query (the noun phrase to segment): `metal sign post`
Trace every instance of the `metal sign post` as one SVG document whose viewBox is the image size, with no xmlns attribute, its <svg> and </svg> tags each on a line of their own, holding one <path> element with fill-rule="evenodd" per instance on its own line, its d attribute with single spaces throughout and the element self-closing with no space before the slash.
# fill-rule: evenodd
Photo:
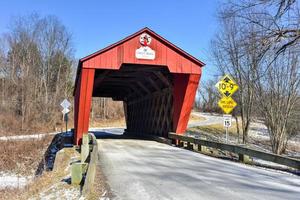
<svg viewBox="0 0 300 200">
<path fill-rule="evenodd" d="M 68 113 L 64 114 L 64 119 L 66 127 L 66 133 L 68 129 L 68 127 L 67 129 L 68 125 Z"/>
<path fill-rule="evenodd" d="M 68 122 L 68 113 L 70 112 L 69 108 L 71 105 L 71 103 L 66 99 L 65 98 L 61 104 L 60 104 L 63 109 L 62 111 L 63 115 L 63 120 L 65 121 L 66 125 L 66 132 L 67 134 Z"/>
</svg>

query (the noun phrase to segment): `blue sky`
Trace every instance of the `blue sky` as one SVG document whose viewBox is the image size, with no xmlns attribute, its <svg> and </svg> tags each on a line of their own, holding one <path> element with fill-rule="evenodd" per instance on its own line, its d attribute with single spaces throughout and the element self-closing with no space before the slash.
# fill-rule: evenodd
<svg viewBox="0 0 300 200">
<path fill-rule="evenodd" d="M 217 73 L 215 67 L 211 65 L 209 53 L 210 42 L 217 30 L 217 25 L 216 12 L 218 8 L 218 0 L 156 0 L 152 1 L 132 0 L 97 0 L 87 0 L 83 1 L 75 0 L 29 0 L 25 1 L 7 0 L 0 1 L 0 34 L 7 32 L 7 25 L 13 16 L 26 15 L 36 12 L 42 15 L 53 15 L 57 16 L 73 35 L 73 43 L 76 50 L 75 54 L 76 58 L 80 58 L 100 49 L 125 37 L 133 33 L 146 26 L 150 28 L 173 43 L 207 64 L 204 70 L 203 79 L 206 79 Z"/>
</svg>

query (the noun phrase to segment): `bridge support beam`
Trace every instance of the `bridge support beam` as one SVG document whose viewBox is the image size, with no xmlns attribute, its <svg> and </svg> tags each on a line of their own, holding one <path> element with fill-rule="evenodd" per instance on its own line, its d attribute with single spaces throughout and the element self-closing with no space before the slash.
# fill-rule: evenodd
<svg viewBox="0 0 300 200">
<path fill-rule="evenodd" d="M 186 130 L 189 118 L 194 102 L 198 85 L 200 79 L 200 75 L 198 74 L 174 74 L 174 80 L 173 101 L 174 101 L 173 106 L 174 111 L 173 114 L 173 130 L 178 134 L 183 134 Z"/>
<path fill-rule="evenodd" d="M 81 139 L 83 134 L 88 132 L 89 123 L 89 119 L 91 104 L 94 80 L 95 69 L 92 69 L 82 68 L 81 74 L 79 78 L 79 83 L 80 83 L 76 89 L 75 102 L 75 109 L 74 124 L 75 130 L 74 139 L 74 143 L 78 145 L 81 143 Z"/>
</svg>

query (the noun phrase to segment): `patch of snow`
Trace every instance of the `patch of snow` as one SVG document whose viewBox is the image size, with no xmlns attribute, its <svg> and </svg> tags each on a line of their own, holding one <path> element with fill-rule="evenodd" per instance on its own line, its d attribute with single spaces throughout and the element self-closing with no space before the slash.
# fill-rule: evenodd
<svg viewBox="0 0 300 200">
<path fill-rule="evenodd" d="M 45 137 L 49 135 L 54 135 L 60 133 L 58 132 L 51 132 L 49 133 L 34 134 L 28 135 L 24 135 L 8 136 L 2 136 L 0 137 L 0 141 L 19 140 L 28 140 L 35 139 L 39 140 L 44 138 Z"/>
<path fill-rule="evenodd" d="M 284 169 L 289 169 L 289 167 L 284 165 L 282 165 L 268 161 L 267 161 L 260 159 L 256 158 L 252 158 L 254 163 L 257 164 L 266 166 L 270 167 L 274 167 Z"/>
<path fill-rule="evenodd" d="M 223 116 L 218 114 L 210 113 L 194 112 L 193 111 L 193 115 L 200 116 L 198 117 L 203 117 L 206 119 L 202 121 L 195 121 L 189 122 L 188 126 L 189 128 L 198 126 L 202 126 L 216 124 L 223 124 Z"/>
<path fill-rule="evenodd" d="M 107 130 L 114 129 L 122 129 L 126 128 L 121 126 L 119 127 L 98 127 L 100 128 L 95 127 L 89 128 L 89 132 L 93 132 L 96 131 L 94 132 Z"/>
<path fill-rule="evenodd" d="M 80 190 L 77 188 L 64 188 L 60 187 L 63 185 L 59 184 L 55 184 L 46 190 L 40 193 L 38 199 L 48 200 L 57 199 L 68 199 L 73 200 L 78 199 L 82 200 L 83 198 L 81 197 Z M 34 198 L 33 198 L 31 199 L 36 199 Z"/>
<path fill-rule="evenodd" d="M 102 195 L 101 194 L 100 200 L 110 200 L 110 198 L 108 197 L 106 197 L 107 191 L 105 190 Z"/>
<path fill-rule="evenodd" d="M 250 137 L 263 140 L 269 140 L 269 133 L 267 127 L 262 123 L 254 122 L 253 121 L 250 125 L 249 133 L 248 133 Z"/>
<path fill-rule="evenodd" d="M 39 140 L 44 138 L 45 137 L 50 135 L 54 135 L 62 133 L 62 136 L 67 137 L 71 137 L 73 136 L 73 132 L 72 134 L 71 129 L 67 129 L 69 130 L 66 132 L 58 132 L 42 133 L 37 134 L 23 135 L 6 136 L 1 136 L 0 139 L 0 141 L 18 140 L 28 140 L 35 139 Z"/>
<path fill-rule="evenodd" d="M 41 199 L 46 200 L 59 199 L 78 200 L 84 200 L 84 198 L 81 194 L 79 185 L 78 187 L 74 186 L 74 187 L 68 183 L 63 181 L 61 181 L 55 183 L 49 187 L 48 188 L 44 188 L 40 193 L 30 199 L 30 200 Z M 65 179 L 69 179 L 70 177 L 69 175 L 64 178 Z"/>
<path fill-rule="evenodd" d="M 16 174 L 3 172 L 0 172 L 0 189 L 9 188 L 23 188 L 32 178 L 31 176 L 25 177 L 26 176 L 21 176 Z"/>
<path fill-rule="evenodd" d="M 73 134 L 70 129 L 69 128 L 67 132 L 59 132 L 41 133 L 37 134 L 23 135 L 5 136 L 1 136 L 0 139 L 0 141 L 20 140 L 22 140 L 22 141 L 35 139 L 40 140 L 47 136 L 51 135 L 55 135 L 61 133 L 63 133 L 63 136 L 67 137 L 71 137 Z M 117 128 L 122 129 L 126 128 L 124 127 L 103 127 L 99 128 L 91 128 L 90 127 L 89 132 L 98 131 L 108 130 Z"/>
</svg>

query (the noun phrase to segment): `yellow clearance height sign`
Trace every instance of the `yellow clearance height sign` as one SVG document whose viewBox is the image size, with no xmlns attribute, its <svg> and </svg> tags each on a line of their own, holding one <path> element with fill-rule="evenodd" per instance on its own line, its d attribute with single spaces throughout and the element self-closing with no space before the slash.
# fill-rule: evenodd
<svg viewBox="0 0 300 200">
<path fill-rule="evenodd" d="M 224 113 L 228 114 L 232 112 L 232 111 L 237 105 L 237 103 L 230 97 L 225 97 L 225 96 L 221 98 L 218 103 L 219 107 L 224 111 Z"/>
<path fill-rule="evenodd" d="M 233 93 L 235 93 L 238 89 L 239 88 L 235 81 L 228 75 L 226 75 L 214 86 L 216 86 L 221 94 L 227 97 L 229 97 L 233 95 Z"/>
<path fill-rule="evenodd" d="M 237 105 L 237 104 L 231 96 L 237 91 L 239 87 L 238 86 L 234 80 L 228 75 L 223 76 L 220 81 L 215 85 L 218 89 L 221 94 L 222 94 L 222 98 L 219 100 L 218 104 L 221 109 L 227 114 L 231 113 L 233 110 Z"/>
</svg>

